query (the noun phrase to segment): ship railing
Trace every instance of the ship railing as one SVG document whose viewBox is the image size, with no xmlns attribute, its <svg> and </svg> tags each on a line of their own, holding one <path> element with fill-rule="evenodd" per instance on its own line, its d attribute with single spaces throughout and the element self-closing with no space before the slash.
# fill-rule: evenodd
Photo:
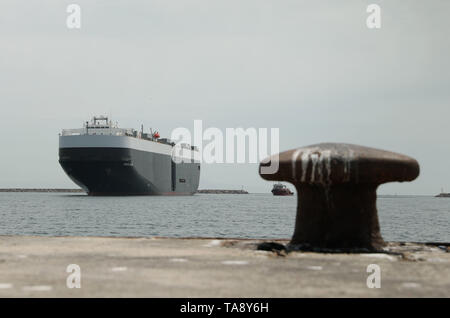
<svg viewBox="0 0 450 318">
<path fill-rule="evenodd" d="M 126 136 L 134 136 L 134 132 L 133 129 L 113 128 L 83 128 L 79 129 L 66 129 L 62 130 L 61 136 L 69 136 L 90 135 L 103 135 Z"/>
<path fill-rule="evenodd" d="M 86 129 L 63 129 L 61 135 L 63 136 L 67 136 L 82 135 L 86 133 Z"/>
</svg>

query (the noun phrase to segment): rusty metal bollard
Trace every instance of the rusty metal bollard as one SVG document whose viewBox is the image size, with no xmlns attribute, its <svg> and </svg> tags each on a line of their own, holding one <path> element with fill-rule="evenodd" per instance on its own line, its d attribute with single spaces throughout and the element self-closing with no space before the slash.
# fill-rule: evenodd
<svg viewBox="0 0 450 318">
<path fill-rule="evenodd" d="M 376 188 L 383 183 L 397 181 L 413 181 L 419 174 L 419 165 L 416 160 L 407 156 L 382 150 L 355 145 L 336 143 L 322 143 L 284 152 L 264 160 L 259 167 L 260 174 L 265 180 L 280 181 L 286 181 L 295 185 L 298 197 L 297 213 L 294 233 L 290 244 L 305 249 L 359 249 L 380 250 L 385 244 L 381 235 L 376 206 Z M 278 160 L 278 171 L 272 174 L 263 174 L 261 168 L 269 166 Z"/>
</svg>

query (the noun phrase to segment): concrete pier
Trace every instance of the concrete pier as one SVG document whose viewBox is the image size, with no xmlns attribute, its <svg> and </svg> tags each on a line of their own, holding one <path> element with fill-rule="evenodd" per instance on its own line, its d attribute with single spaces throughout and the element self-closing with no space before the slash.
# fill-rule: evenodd
<svg viewBox="0 0 450 318">
<path fill-rule="evenodd" d="M 409 243 L 389 243 L 385 250 L 389 253 L 361 254 L 332 254 L 305 252 L 283 252 L 257 251 L 256 247 L 262 240 L 146 238 L 60 237 L 0 236 L 0 297 L 450 297 L 450 257 L 448 246 L 437 246 Z M 67 288 L 66 281 L 70 273 L 66 272 L 68 264 L 78 264 L 81 270 L 81 288 Z M 379 265 L 381 272 L 381 288 L 368 288 L 367 279 L 371 273 L 366 271 L 369 264 Z M 277 243 L 286 244 L 288 240 L 281 240 Z"/>
</svg>

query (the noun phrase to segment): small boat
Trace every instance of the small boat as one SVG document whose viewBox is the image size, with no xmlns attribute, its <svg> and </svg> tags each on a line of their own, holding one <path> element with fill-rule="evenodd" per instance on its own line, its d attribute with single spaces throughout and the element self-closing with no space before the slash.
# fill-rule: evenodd
<svg viewBox="0 0 450 318">
<path fill-rule="evenodd" d="M 293 195 L 294 193 L 284 185 L 280 183 L 276 183 L 278 184 L 274 184 L 273 188 L 271 191 L 273 194 L 274 195 L 284 196 L 289 195 Z"/>
</svg>

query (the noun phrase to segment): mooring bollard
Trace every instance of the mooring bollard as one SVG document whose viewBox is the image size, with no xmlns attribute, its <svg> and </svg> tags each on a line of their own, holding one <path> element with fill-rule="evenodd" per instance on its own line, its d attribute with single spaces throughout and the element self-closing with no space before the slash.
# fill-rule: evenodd
<svg viewBox="0 0 450 318">
<path fill-rule="evenodd" d="M 284 152 L 269 158 L 261 163 L 259 168 L 260 174 L 265 180 L 280 181 L 288 181 L 296 186 L 298 198 L 297 213 L 294 234 L 290 243 L 305 249 L 313 248 L 334 249 L 361 249 L 378 250 L 385 245 L 381 235 L 376 206 L 376 190 L 379 184 L 396 181 L 413 181 L 419 174 L 419 165 L 416 160 L 407 156 L 382 150 L 355 145 L 335 143 L 322 143 Z M 278 171 L 272 174 L 263 174 L 260 168 L 271 166 L 277 159 L 279 164 Z"/>
</svg>

